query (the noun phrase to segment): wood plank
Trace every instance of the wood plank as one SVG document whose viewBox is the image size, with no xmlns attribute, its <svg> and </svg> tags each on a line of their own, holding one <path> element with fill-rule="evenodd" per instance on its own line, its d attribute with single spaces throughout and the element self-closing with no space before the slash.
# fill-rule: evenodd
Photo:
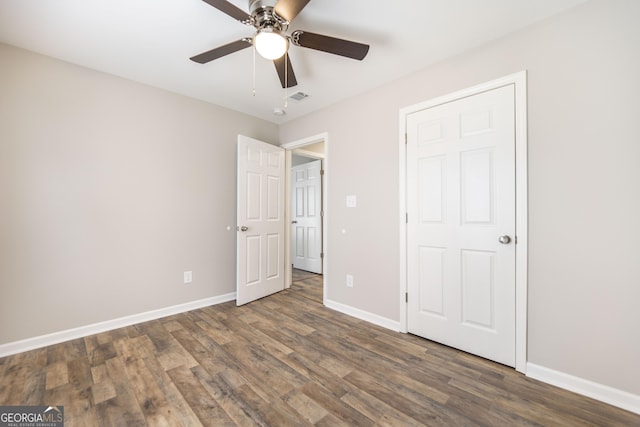
<svg viewBox="0 0 640 427">
<path fill-rule="evenodd" d="M 107 411 L 107 415 L 109 419 L 123 420 L 121 425 L 134 426 L 141 426 L 146 425 L 144 415 L 135 396 L 135 390 L 127 377 L 125 367 L 120 357 L 116 357 L 110 359 L 105 362 L 108 374 L 116 391 L 116 397 L 101 403 L 103 410 Z"/>
<path fill-rule="evenodd" d="M 186 426 L 196 426 L 200 424 L 197 416 L 193 409 L 185 399 L 177 387 L 172 381 L 168 374 L 164 370 L 157 359 L 152 357 L 147 357 L 143 359 L 148 370 L 156 381 L 168 404 L 174 414 L 180 421 L 179 425 Z"/>
<path fill-rule="evenodd" d="M 47 364 L 46 379 L 46 390 L 48 390 L 64 385 L 68 383 L 68 367 L 66 361 L 59 361 Z"/>
<path fill-rule="evenodd" d="M 358 426 L 369 426 L 374 424 L 374 421 L 364 415 L 356 409 L 335 396 L 320 384 L 314 382 L 310 382 L 301 387 L 301 392 L 316 402 L 328 412 L 344 422 L 351 425 Z"/>
<path fill-rule="evenodd" d="M 368 394 L 361 390 L 354 387 L 352 391 L 342 397 L 341 400 L 375 422 L 375 425 L 400 426 L 413 426 L 422 425 L 418 421 L 399 411 L 390 405 Z"/>
<path fill-rule="evenodd" d="M 24 405 L 44 405 L 45 401 L 47 357 L 47 348 L 38 349 L 28 353 L 25 361 L 27 368 L 24 385 L 24 393 L 22 401 Z M 4 377 L 2 374 L 0 378 Z"/>
<path fill-rule="evenodd" d="M 326 416 L 329 412 L 319 404 L 299 390 L 293 390 L 293 391 L 284 396 L 283 395 L 283 400 L 306 420 L 312 424 L 315 424 Z"/>
<path fill-rule="evenodd" d="M 65 410 L 64 416 L 65 426 L 85 426 L 95 424 L 96 416 L 95 408 L 91 403 L 91 396 L 89 390 L 84 389 L 82 390 L 76 388 L 70 383 L 65 384 L 51 389 L 46 390 L 45 401 L 47 405 L 64 406 Z"/>
<path fill-rule="evenodd" d="M 367 373 L 360 371 L 354 371 L 344 378 L 358 388 L 399 410 L 414 419 L 427 425 L 439 425 L 443 426 L 456 425 L 463 425 L 468 426 L 477 425 L 472 419 L 461 416 L 457 411 L 447 411 L 446 406 L 433 400 L 428 397 L 417 393 L 413 393 L 402 385 L 391 382 L 380 381 Z"/>
<path fill-rule="evenodd" d="M 200 382 L 214 398 L 236 425 L 244 425 L 267 426 L 266 422 L 252 406 L 242 398 L 237 388 L 230 384 L 220 372 L 213 375 L 200 367 L 197 367 L 192 370 L 194 374 Z"/>
<path fill-rule="evenodd" d="M 179 366 L 166 372 L 183 396 L 185 400 L 197 415 L 199 420 L 202 425 L 219 427 L 224 426 L 234 426 L 235 424 L 216 401 L 214 397 L 208 392 L 198 380 L 191 370 L 183 366 Z"/>
</svg>

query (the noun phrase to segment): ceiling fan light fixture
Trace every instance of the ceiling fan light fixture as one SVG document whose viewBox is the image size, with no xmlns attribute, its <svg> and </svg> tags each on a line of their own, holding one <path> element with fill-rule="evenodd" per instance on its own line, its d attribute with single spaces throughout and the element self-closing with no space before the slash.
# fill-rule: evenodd
<svg viewBox="0 0 640 427">
<path fill-rule="evenodd" d="M 282 57 L 288 49 L 288 39 L 280 32 L 271 27 L 266 27 L 259 30 L 258 31 L 254 38 L 254 45 L 259 54 L 266 59 L 273 60 Z"/>
</svg>

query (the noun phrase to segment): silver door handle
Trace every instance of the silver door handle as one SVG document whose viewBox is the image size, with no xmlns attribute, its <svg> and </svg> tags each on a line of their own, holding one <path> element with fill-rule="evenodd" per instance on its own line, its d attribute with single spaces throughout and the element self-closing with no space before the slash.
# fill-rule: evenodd
<svg viewBox="0 0 640 427">
<path fill-rule="evenodd" d="M 292 223 L 292 224 L 296 224 L 299 222 L 297 220 L 293 220 Z"/>
<path fill-rule="evenodd" d="M 511 237 L 507 235 L 502 235 L 504 236 L 500 236 L 498 240 L 501 244 L 509 244 L 511 241 Z"/>
<path fill-rule="evenodd" d="M 244 226 L 239 226 L 237 227 L 237 231 L 239 231 L 246 232 L 248 229 L 248 227 L 243 225 Z"/>
</svg>

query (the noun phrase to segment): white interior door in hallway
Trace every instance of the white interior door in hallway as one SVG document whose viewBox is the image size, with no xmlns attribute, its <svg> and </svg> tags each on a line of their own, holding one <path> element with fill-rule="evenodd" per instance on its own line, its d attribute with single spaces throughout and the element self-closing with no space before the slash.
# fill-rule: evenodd
<svg viewBox="0 0 640 427">
<path fill-rule="evenodd" d="M 285 217 L 284 213 L 285 169 L 285 156 L 282 148 L 240 135 L 238 135 L 237 182 L 237 290 L 236 301 L 238 306 L 274 293 L 284 289 L 284 253 Z"/>
<path fill-rule="evenodd" d="M 516 263 L 515 226 L 516 216 L 515 133 L 514 84 L 502 87 L 439 105 L 407 115 L 407 234 L 407 328 L 410 332 L 510 366 L 515 366 L 516 340 Z"/>
<path fill-rule="evenodd" d="M 292 167 L 292 258 L 293 268 L 322 274 L 322 260 L 321 256 L 322 250 L 322 178 L 321 174 L 322 166 L 322 160 L 315 161 Z"/>
</svg>

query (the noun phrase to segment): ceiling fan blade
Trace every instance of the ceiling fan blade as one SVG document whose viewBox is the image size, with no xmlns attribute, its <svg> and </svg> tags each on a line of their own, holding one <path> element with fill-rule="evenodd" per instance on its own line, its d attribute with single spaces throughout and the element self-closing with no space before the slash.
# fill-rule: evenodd
<svg viewBox="0 0 640 427">
<path fill-rule="evenodd" d="M 237 20 L 244 24 L 250 23 L 250 15 L 246 12 L 229 2 L 225 0 L 202 0 L 215 8 Z"/>
<path fill-rule="evenodd" d="M 292 22 L 293 20 L 307 4 L 311 0 L 278 0 L 274 8 L 275 12 L 281 17 L 288 21 L 288 22 Z"/>
<path fill-rule="evenodd" d="M 251 46 L 251 43 L 249 39 L 242 39 L 233 42 L 213 49 L 192 57 L 190 59 L 195 62 L 202 64 L 204 64 L 219 58 L 243 49 Z"/>
<path fill-rule="evenodd" d="M 289 88 L 297 85 L 297 81 L 288 54 L 286 54 L 281 57 L 273 61 L 277 72 L 281 82 L 281 86 Z M 286 76 L 285 73 L 285 61 L 286 63 Z"/>
<path fill-rule="evenodd" d="M 295 45 L 303 47 L 343 56 L 354 59 L 361 60 L 366 56 L 369 50 L 369 45 L 318 34 L 297 30 L 292 33 L 291 40 Z"/>
</svg>

